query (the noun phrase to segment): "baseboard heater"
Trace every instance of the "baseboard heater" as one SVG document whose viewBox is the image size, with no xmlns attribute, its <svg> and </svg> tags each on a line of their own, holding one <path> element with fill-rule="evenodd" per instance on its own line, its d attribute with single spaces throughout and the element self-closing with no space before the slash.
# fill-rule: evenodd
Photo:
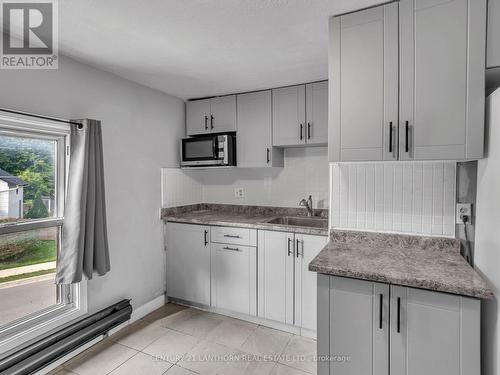
<svg viewBox="0 0 500 375">
<path fill-rule="evenodd" d="M 3 375 L 20 375 L 31 374 L 45 367 L 51 363 L 64 356 L 81 346 L 106 333 L 113 328 L 129 320 L 132 312 L 132 307 L 129 300 L 123 300 L 119 302 L 45 337 L 14 353 L 0 361 L 0 373 Z"/>
</svg>

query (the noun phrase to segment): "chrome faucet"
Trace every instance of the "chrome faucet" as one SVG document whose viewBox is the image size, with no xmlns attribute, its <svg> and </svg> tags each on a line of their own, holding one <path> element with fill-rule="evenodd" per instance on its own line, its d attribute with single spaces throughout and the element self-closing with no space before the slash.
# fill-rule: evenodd
<svg viewBox="0 0 500 375">
<path fill-rule="evenodd" d="M 299 206 L 304 206 L 307 210 L 307 216 L 314 216 L 314 211 L 312 207 L 313 206 L 312 197 L 313 196 L 309 195 L 308 199 L 303 199 L 299 202 Z"/>
</svg>

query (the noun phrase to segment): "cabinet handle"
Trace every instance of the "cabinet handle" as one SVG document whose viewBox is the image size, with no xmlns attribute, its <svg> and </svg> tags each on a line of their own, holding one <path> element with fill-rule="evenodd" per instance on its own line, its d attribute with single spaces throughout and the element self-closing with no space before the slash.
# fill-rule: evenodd
<svg viewBox="0 0 500 375">
<path fill-rule="evenodd" d="M 379 329 L 382 329 L 383 311 L 383 294 L 379 294 Z"/>
<path fill-rule="evenodd" d="M 307 124 L 307 139 L 311 139 L 311 124 L 309 121 Z"/>
<path fill-rule="evenodd" d="M 302 142 L 303 138 L 303 125 L 301 122 L 300 127 L 300 139 Z"/>
<path fill-rule="evenodd" d="M 213 125 L 214 121 L 214 117 L 212 114 L 210 117 L 211 124 L 210 122 L 211 129 L 214 129 L 214 123 Z"/>
<path fill-rule="evenodd" d="M 227 234 L 223 235 L 224 237 L 231 238 L 240 238 L 240 236 L 238 235 L 232 235 Z"/>
<path fill-rule="evenodd" d="M 296 239 L 296 256 L 298 259 L 300 255 L 301 256 L 304 257 L 303 246 L 303 241 L 302 241 L 298 239 Z M 299 243 L 302 243 L 302 252 L 299 252 Z"/>
<path fill-rule="evenodd" d="M 208 232 L 206 229 L 204 232 L 204 245 L 205 247 L 208 243 L 208 238 L 207 240 Z"/>
<path fill-rule="evenodd" d="M 266 156 L 267 164 L 269 164 L 270 160 L 270 149 L 268 148 L 266 148 Z"/>
<path fill-rule="evenodd" d="M 241 250 L 238 248 L 234 248 L 226 246 L 227 247 L 223 247 L 223 249 L 232 251 L 236 251 L 238 252 Z"/>
<path fill-rule="evenodd" d="M 288 238 L 288 256 L 292 255 L 291 246 L 291 242 L 292 242 L 291 238 Z"/>
<path fill-rule="evenodd" d="M 400 316 L 401 304 L 401 300 L 399 296 L 397 299 L 397 333 L 400 333 Z"/>
<path fill-rule="evenodd" d="M 405 124 L 405 152 L 408 153 L 409 151 L 409 121 L 406 121 Z"/>
<path fill-rule="evenodd" d="M 208 130 L 208 116 L 205 115 L 204 120 L 205 118 L 205 130 Z"/>
<path fill-rule="evenodd" d="M 393 134 L 393 124 L 391 121 L 389 124 L 389 153 L 392 153 Z"/>
</svg>

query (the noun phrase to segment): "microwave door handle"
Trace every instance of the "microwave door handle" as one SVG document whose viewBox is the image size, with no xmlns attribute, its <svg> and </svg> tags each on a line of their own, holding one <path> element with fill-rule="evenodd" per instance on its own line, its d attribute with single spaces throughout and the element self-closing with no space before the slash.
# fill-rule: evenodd
<svg viewBox="0 0 500 375">
<path fill-rule="evenodd" d="M 217 159 L 218 155 L 217 154 L 217 138 L 215 137 L 214 136 L 212 144 L 213 158 L 216 159 Z"/>
</svg>

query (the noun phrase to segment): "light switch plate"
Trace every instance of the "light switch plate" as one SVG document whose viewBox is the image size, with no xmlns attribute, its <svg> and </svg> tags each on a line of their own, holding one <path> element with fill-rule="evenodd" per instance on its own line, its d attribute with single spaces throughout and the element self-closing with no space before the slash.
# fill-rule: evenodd
<svg viewBox="0 0 500 375">
<path fill-rule="evenodd" d="M 245 194 L 244 193 L 244 188 L 240 187 L 236 188 L 234 188 L 234 196 L 237 198 L 244 198 Z"/>
<path fill-rule="evenodd" d="M 467 219 L 467 224 L 471 224 L 472 222 L 472 204 L 470 203 L 457 203 L 456 206 L 456 224 L 463 224 L 463 220 L 462 218 L 463 216 L 467 216 L 468 220 Z"/>
</svg>

